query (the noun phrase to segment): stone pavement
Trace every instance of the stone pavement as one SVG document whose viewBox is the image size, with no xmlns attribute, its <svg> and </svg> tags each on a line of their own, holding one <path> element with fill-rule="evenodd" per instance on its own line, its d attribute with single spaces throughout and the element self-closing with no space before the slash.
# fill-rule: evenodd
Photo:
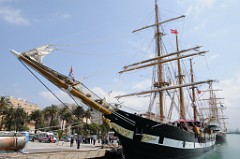
<svg viewBox="0 0 240 159">
<path fill-rule="evenodd" d="M 80 149 L 77 149 L 77 146 L 75 142 L 72 147 L 70 147 L 70 143 L 68 142 L 51 143 L 41 143 L 37 141 L 33 142 L 29 141 L 26 145 L 24 149 L 18 152 L 6 153 L 0 153 L 0 159 L 3 158 L 15 158 L 24 159 L 22 158 L 31 159 L 59 159 L 70 159 L 68 158 L 75 159 L 81 159 L 94 158 L 101 157 L 105 156 L 106 150 L 107 149 L 102 149 L 100 143 L 96 143 L 96 145 L 88 144 L 80 144 Z"/>
</svg>

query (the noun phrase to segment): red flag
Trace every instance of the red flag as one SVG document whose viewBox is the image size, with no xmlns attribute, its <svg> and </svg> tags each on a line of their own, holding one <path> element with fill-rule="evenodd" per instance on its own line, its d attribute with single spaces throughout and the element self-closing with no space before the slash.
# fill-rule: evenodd
<svg viewBox="0 0 240 159">
<path fill-rule="evenodd" d="M 201 89 L 200 91 L 197 87 L 197 90 L 198 94 L 201 94 Z"/>
<path fill-rule="evenodd" d="M 178 34 L 177 30 L 175 29 L 170 29 L 171 33 L 174 34 Z"/>
</svg>

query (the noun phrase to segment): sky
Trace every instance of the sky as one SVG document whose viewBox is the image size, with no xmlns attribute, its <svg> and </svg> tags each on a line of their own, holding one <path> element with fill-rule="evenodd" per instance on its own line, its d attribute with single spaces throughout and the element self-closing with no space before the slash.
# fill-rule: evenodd
<svg viewBox="0 0 240 159">
<path fill-rule="evenodd" d="M 59 103 L 22 65 L 8 50 L 13 49 L 20 52 L 29 50 L 43 45 L 50 44 L 57 50 L 44 58 L 44 64 L 58 71 L 63 74 L 68 75 L 71 65 L 73 69 L 75 78 L 81 81 L 91 89 L 103 97 L 116 95 L 120 93 L 129 93 L 138 91 L 150 84 L 150 74 L 138 74 L 136 78 L 124 79 L 127 76 L 118 74 L 124 65 L 151 57 L 149 48 L 149 42 L 147 43 L 145 39 L 150 40 L 152 35 L 151 29 L 142 33 L 132 34 L 133 30 L 153 23 L 154 4 L 154 0 L 100 0 L 74 0 L 70 1 L 58 0 L 53 0 L 49 1 L 45 0 L 38 1 L 26 0 L 0 0 L 0 70 L 1 74 L 0 87 L 0 95 L 21 98 L 38 105 L 42 108 L 50 105 Z M 220 88 L 224 91 L 219 92 L 218 96 L 225 98 L 222 102 L 226 107 L 225 113 L 228 118 L 228 128 L 232 129 L 239 128 L 240 101 L 239 100 L 240 84 L 239 45 L 238 38 L 240 31 L 240 17 L 238 19 L 240 0 L 159 0 L 160 18 L 162 20 L 186 14 L 186 18 L 167 25 L 163 33 L 169 34 L 169 29 L 174 28 L 179 30 L 179 39 L 180 49 L 189 48 L 197 45 L 204 46 L 204 50 L 209 50 L 209 53 L 196 62 L 194 67 L 199 73 L 199 78 L 216 79 L 220 82 L 215 84 L 216 88 Z M 130 104 L 132 108 L 136 109 L 145 107 L 147 101 L 139 99 L 133 98 L 131 99 L 126 99 L 126 104 Z M 42 79 L 51 89 L 55 93 L 65 102 L 72 102 L 63 91 L 62 92 L 44 79 Z M 169 47 L 175 44 L 168 42 Z M 207 64 L 207 67 L 202 66 Z"/>
</svg>

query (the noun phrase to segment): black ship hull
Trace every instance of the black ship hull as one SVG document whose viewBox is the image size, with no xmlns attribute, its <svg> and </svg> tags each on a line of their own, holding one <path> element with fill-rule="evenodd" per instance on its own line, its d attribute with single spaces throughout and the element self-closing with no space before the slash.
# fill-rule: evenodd
<svg viewBox="0 0 240 159">
<path fill-rule="evenodd" d="M 205 152 L 206 152 L 214 147 L 216 137 L 215 134 L 205 134 L 201 137 L 191 132 L 186 131 L 176 126 L 168 124 L 164 124 L 147 119 L 141 117 L 137 115 L 128 113 L 121 110 L 116 110 L 113 114 L 104 116 L 111 120 L 112 127 L 116 132 L 118 136 L 123 147 L 123 155 L 125 159 L 164 159 L 169 158 L 173 159 L 184 158 L 184 159 L 199 156 Z"/>
<path fill-rule="evenodd" d="M 227 142 L 226 135 L 226 133 L 222 132 L 218 132 L 216 135 L 216 144 L 223 144 Z"/>
</svg>

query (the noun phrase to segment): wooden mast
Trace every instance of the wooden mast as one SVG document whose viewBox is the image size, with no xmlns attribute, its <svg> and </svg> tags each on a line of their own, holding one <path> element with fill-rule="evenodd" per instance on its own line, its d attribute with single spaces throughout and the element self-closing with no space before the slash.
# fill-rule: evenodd
<svg viewBox="0 0 240 159">
<path fill-rule="evenodd" d="M 193 107 L 194 121 L 198 120 L 197 119 L 197 115 L 196 102 L 196 101 L 195 86 L 192 86 L 191 90 L 192 88 L 192 101 Z M 194 81 L 193 69 L 192 64 L 192 59 L 190 59 L 190 66 L 191 80 L 192 84 Z"/>
<path fill-rule="evenodd" d="M 210 108 L 210 121 L 219 123 L 218 116 L 218 111 L 216 99 L 217 101 L 217 99 L 212 87 L 212 83 L 209 83 L 210 96 L 209 100 L 210 106 L 209 104 Z"/>
<path fill-rule="evenodd" d="M 160 25 L 164 23 L 165 23 L 179 19 L 183 18 L 186 16 L 181 16 L 167 20 L 160 22 L 159 21 L 159 11 L 158 7 L 157 0 L 155 0 L 155 24 L 143 27 L 139 29 L 134 30 L 133 33 L 140 31 L 147 28 L 156 27 L 155 33 L 156 51 L 156 59 L 153 59 L 150 61 L 155 60 L 156 60 L 156 64 L 154 63 L 150 65 L 149 64 L 145 66 L 138 68 L 142 68 L 150 66 L 157 65 L 157 80 L 154 84 L 155 89 L 155 92 L 159 94 L 159 103 L 160 117 L 160 121 L 163 121 L 164 119 L 164 93 L 160 90 L 164 88 L 164 86 L 169 86 L 169 83 L 164 81 L 163 66 L 162 60 L 163 61 L 165 61 L 161 58 L 157 58 L 162 56 L 161 47 L 161 36 L 164 34 L 160 32 Z M 128 71 L 135 70 L 135 68 L 126 69 L 128 68 L 126 67 L 125 66 L 124 70 L 119 72 L 120 73 L 126 72 Z M 134 64 L 131 66 L 135 66 L 137 64 Z M 160 89 L 157 92 L 156 90 Z M 184 52 L 186 51 L 182 51 L 180 52 Z M 148 60 L 145 62 L 149 62 Z"/>
<path fill-rule="evenodd" d="M 183 89 L 181 86 L 179 89 L 179 93 L 180 109 L 180 119 L 185 119 L 186 117 L 185 111 L 184 100 L 184 94 Z M 181 67 L 181 63 L 180 59 L 177 60 L 178 64 L 178 79 L 179 85 L 182 85 L 183 83 L 183 77 Z M 176 46 L 177 52 L 179 52 L 178 39 L 178 33 L 176 33 Z M 178 59 L 180 57 L 180 53 L 178 53 L 177 55 Z"/>
<path fill-rule="evenodd" d="M 155 10 L 156 18 L 155 16 L 156 20 L 156 30 L 155 34 L 156 44 L 157 49 L 156 52 L 157 50 L 156 56 L 160 56 L 162 55 L 161 50 L 161 34 L 159 26 L 158 13 L 159 15 L 158 9 L 157 0 L 155 0 Z M 164 80 L 163 77 L 163 67 L 161 63 L 161 59 L 158 59 L 159 63 L 157 67 L 157 75 L 158 81 L 157 83 L 158 87 L 162 87 L 163 86 L 162 84 Z M 162 91 L 160 91 L 159 94 L 159 105 L 160 117 L 160 121 L 163 121 L 164 119 L 164 105 L 163 107 L 164 102 L 163 100 L 164 96 L 162 95 L 164 95 Z"/>
</svg>

